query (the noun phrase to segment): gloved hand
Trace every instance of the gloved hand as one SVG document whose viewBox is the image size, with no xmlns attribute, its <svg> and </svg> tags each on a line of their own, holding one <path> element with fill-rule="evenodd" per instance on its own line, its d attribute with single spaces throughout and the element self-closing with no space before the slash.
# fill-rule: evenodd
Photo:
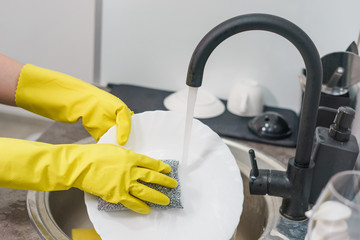
<svg viewBox="0 0 360 240">
<path fill-rule="evenodd" d="M 65 74 L 49 70 L 28 64 L 23 67 L 20 75 L 15 96 L 16 105 L 32 112 L 57 121 L 70 123 L 74 123 L 80 118 L 82 118 L 82 122 L 86 130 L 98 141 L 101 136 L 112 126 L 117 125 L 117 140 L 120 145 L 124 145 L 128 138 L 131 126 L 131 117 L 133 113 L 120 99 L 92 85 L 78 79 Z"/>
<path fill-rule="evenodd" d="M 177 186 L 177 181 L 161 173 L 169 173 L 171 170 L 170 166 L 162 162 L 112 144 L 100 144 L 78 145 L 74 144 L 62 145 L 57 145 L 7 138 L 0 138 L 0 186 L 17 189 L 45 191 L 64 190 L 74 187 L 98 196 L 111 203 L 121 203 L 134 211 L 145 214 L 150 213 L 150 207 L 142 201 L 151 202 L 162 205 L 168 205 L 170 201 L 167 196 L 136 181 L 140 180 L 162 185 L 166 187 L 173 188 Z"/>
</svg>

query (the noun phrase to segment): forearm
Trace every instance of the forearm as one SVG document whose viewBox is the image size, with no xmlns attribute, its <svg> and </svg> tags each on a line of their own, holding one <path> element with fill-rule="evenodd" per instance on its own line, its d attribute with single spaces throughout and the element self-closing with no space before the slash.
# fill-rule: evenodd
<svg viewBox="0 0 360 240">
<path fill-rule="evenodd" d="M 23 64 L 12 59 L 2 54 L 0 54 L 0 103 L 9 105 L 16 106 L 15 101 L 15 94 L 19 77 L 19 75 L 23 66 Z"/>
</svg>

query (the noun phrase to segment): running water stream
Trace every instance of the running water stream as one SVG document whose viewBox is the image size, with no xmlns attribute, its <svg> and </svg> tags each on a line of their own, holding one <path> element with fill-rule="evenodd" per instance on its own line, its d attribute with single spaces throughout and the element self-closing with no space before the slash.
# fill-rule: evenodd
<svg viewBox="0 0 360 240">
<path fill-rule="evenodd" d="M 193 123 L 194 112 L 197 93 L 198 88 L 196 87 L 189 87 L 187 103 L 186 119 L 185 124 L 184 139 L 183 148 L 182 165 L 186 167 L 188 159 L 190 144 L 191 138 L 192 122 Z"/>
</svg>

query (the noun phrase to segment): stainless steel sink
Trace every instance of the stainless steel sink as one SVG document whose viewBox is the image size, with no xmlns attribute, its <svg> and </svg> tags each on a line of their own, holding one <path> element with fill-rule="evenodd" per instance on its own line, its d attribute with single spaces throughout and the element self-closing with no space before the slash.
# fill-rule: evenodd
<svg viewBox="0 0 360 240">
<path fill-rule="evenodd" d="M 251 168 L 248 151 L 250 147 L 232 140 L 224 139 L 225 143 L 227 144 L 235 158 L 240 169 L 244 187 L 244 198 L 243 211 L 240 220 L 240 222 L 232 239 L 230 240 L 242 240 L 265 239 L 269 236 L 272 229 L 274 229 L 280 215 L 279 210 L 281 203 L 281 198 L 273 197 L 266 195 L 250 195 L 249 190 L 249 175 Z M 260 168 L 265 169 L 285 170 L 285 167 L 272 158 L 259 151 L 256 151 L 257 162 Z"/>
<path fill-rule="evenodd" d="M 41 238 L 46 239 L 71 239 L 71 230 L 74 228 L 93 228 L 86 211 L 83 192 L 77 189 L 73 188 L 66 191 L 44 192 L 29 191 L 27 198 L 28 213 Z M 250 170 L 250 163 L 248 153 L 249 147 L 232 140 L 224 139 L 225 142 L 229 147 L 236 159 L 241 172 L 244 184 L 244 192 L 245 198 L 240 222 L 238 227 L 231 240 L 242 240 L 263 239 L 270 234 L 270 231 L 274 228 L 279 217 L 279 207 L 281 203 L 281 199 L 275 197 L 250 195 L 248 188 L 248 177 Z M 258 151 L 256 153 L 259 168 L 270 169 L 285 170 L 284 166 L 280 164 L 274 159 Z M 78 143 L 89 143 L 94 140 L 89 139 L 84 139 Z"/>
</svg>

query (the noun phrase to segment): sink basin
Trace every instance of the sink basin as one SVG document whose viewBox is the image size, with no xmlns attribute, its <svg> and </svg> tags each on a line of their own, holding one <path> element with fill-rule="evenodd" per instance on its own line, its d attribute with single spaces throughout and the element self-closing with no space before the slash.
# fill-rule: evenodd
<svg viewBox="0 0 360 240">
<path fill-rule="evenodd" d="M 31 191 L 28 192 L 27 201 L 28 212 L 34 226 L 42 239 L 71 239 L 71 230 L 74 228 L 93 228 L 92 224 L 89 219 L 84 201 L 84 193 L 77 189 L 73 188 L 66 191 L 43 192 Z M 223 139 L 230 149 L 234 156 L 240 169 L 244 184 L 244 204 L 240 222 L 231 240 L 239 240 L 264 239 L 276 225 L 276 221 L 279 216 L 279 209 L 281 202 L 280 198 L 265 196 L 250 195 L 248 187 L 248 176 L 251 168 L 248 153 L 249 147 L 236 141 L 228 139 Z M 285 167 L 272 158 L 267 156 L 259 151 L 256 152 L 259 168 L 270 169 L 284 170 Z M 77 143 L 94 143 L 92 138 L 82 140 Z"/>
<path fill-rule="evenodd" d="M 251 195 L 249 192 L 249 175 L 251 168 L 248 151 L 250 147 L 232 140 L 224 139 L 224 141 L 228 146 L 234 156 L 241 171 L 244 187 L 244 198 L 243 211 L 240 220 L 240 222 L 231 240 L 242 240 L 263 239 L 267 239 L 272 229 L 275 228 L 278 219 L 280 215 L 279 210 L 282 198 L 273 197 L 266 195 Z M 256 158 L 259 168 L 264 169 L 285 170 L 285 166 L 282 165 L 274 159 L 255 149 L 256 153 Z"/>
</svg>

